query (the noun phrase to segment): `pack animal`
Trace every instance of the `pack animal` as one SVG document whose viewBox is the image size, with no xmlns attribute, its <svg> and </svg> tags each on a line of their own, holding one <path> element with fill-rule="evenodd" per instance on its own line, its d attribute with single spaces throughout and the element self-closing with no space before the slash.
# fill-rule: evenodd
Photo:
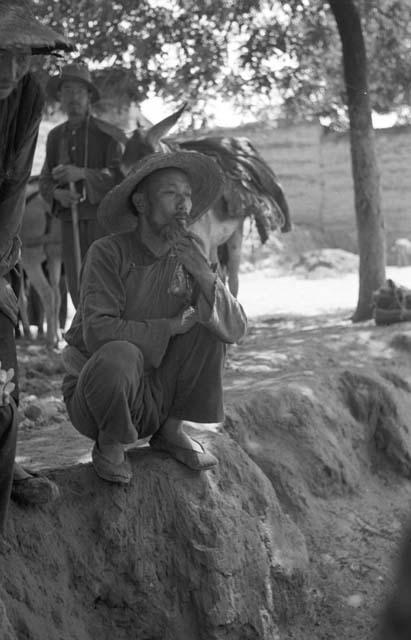
<svg viewBox="0 0 411 640">
<path fill-rule="evenodd" d="M 22 243 L 21 260 L 23 269 L 30 283 L 38 294 L 44 309 L 47 327 L 46 332 L 46 342 L 49 347 L 57 346 L 60 335 L 59 313 L 61 304 L 60 281 L 62 268 L 62 259 L 60 222 L 49 215 L 47 205 L 39 193 L 38 184 L 38 177 L 34 176 L 30 179 L 26 192 L 25 210 L 20 235 Z M 27 309 L 27 300 L 23 286 L 21 292 L 19 303 L 20 312 L 25 335 L 29 329 L 29 323 Z M 47 262 L 47 278 L 43 267 Z"/>
<path fill-rule="evenodd" d="M 145 129 L 139 128 L 134 131 L 129 139 L 125 140 L 125 148 L 123 156 L 123 172 L 126 173 L 132 169 L 136 162 L 149 153 L 171 150 L 179 148 L 201 152 L 214 158 L 225 175 L 225 186 L 223 194 L 211 210 L 193 225 L 193 231 L 202 238 L 212 261 L 217 261 L 217 255 L 225 273 L 230 291 L 237 297 L 239 286 L 239 274 L 244 222 L 247 217 L 253 218 L 262 243 L 268 239 L 270 232 L 276 229 L 286 232 L 291 229 L 289 209 L 283 190 L 274 173 L 248 139 L 229 137 L 206 137 L 169 144 L 164 139 L 185 109 L 185 104 L 183 107 L 157 124 Z"/>
</svg>

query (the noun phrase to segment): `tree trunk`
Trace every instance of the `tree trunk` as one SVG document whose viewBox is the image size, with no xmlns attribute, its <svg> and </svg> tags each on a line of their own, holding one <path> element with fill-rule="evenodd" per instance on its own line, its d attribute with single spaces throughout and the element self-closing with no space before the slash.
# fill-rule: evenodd
<svg viewBox="0 0 411 640">
<path fill-rule="evenodd" d="M 345 81 L 350 124 L 350 137 L 359 255 L 359 296 L 356 311 L 351 319 L 355 322 L 372 318 L 373 292 L 385 282 L 385 241 L 384 222 L 382 213 L 378 171 L 367 79 L 367 64 L 365 46 L 359 14 L 353 0 L 328 0 L 336 21 L 342 44 Z"/>
</svg>

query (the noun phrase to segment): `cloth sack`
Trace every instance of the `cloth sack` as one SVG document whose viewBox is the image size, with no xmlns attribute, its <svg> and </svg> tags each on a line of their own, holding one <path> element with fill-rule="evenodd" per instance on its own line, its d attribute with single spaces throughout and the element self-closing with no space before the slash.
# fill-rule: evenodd
<svg viewBox="0 0 411 640">
<path fill-rule="evenodd" d="M 374 317 L 376 325 L 387 325 L 399 322 L 411 321 L 411 289 L 395 284 L 392 279 L 387 279 L 386 283 L 374 293 Z"/>
</svg>

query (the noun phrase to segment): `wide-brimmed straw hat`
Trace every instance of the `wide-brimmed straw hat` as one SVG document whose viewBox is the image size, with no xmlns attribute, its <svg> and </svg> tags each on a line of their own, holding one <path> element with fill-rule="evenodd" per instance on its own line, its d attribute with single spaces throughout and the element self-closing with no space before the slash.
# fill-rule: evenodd
<svg viewBox="0 0 411 640">
<path fill-rule="evenodd" d="M 48 26 L 43 24 L 35 17 L 32 3 L 28 0 L 0 0 L 0 48 L 5 49 L 19 47 L 23 46 L 30 47 L 33 55 L 40 54 L 49 54 L 59 51 L 72 51 L 74 48 L 67 38 L 58 33 Z"/>
<path fill-rule="evenodd" d="M 202 216 L 213 204 L 222 193 L 224 179 L 220 169 L 215 160 L 210 157 L 195 151 L 177 151 L 169 153 L 158 152 L 149 155 L 142 159 L 120 184 L 113 188 L 105 197 L 100 204 L 97 214 L 100 224 L 110 233 L 130 231 L 137 227 L 137 213 L 130 197 L 140 182 L 149 175 L 161 169 L 179 169 L 187 175 L 192 191 L 192 209 L 190 215 L 192 222 Z"/>
<path fill-rule="evenodd" d="M 55 100 L 59 100 L 59 92 L 63 82 L 68 81 L 73 81 L 80 82 L 86 85 L 89 90 L 91 95 L 90 99 L 93 104 L 100 99 L 99 91 L 92 81 L 90 72 L 85 64 L 77 63 L 71 63 L 63 67 L 60 74 L 51 78 L 50 79 L 47 85 L 47 91 L 51 98 Z"/>
</svg>

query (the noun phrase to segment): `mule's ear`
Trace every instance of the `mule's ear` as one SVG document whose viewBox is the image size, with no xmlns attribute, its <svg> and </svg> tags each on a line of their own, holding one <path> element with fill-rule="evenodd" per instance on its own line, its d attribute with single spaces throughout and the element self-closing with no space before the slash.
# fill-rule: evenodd
<svg viewBox="0 0 411 640">
<path fill-rule="evenodd" d="M 140 109 L 137 109 L 136 122 L 136 128 L 146 130 L 152 127 L 153 126 L 153 122 L 146 117 L 141 111 Z"/>
<path fill-rule="evenodd" d="M 147 197 L 144 192 L 134 192 L 131 197 L 133 204 L 137 211 L 139 213 L 143 214 L 147 212 L 148 210 L 149 205 Z"/>
<path fill-rule="evenodd" d="M 154 150 L 156 150 L 161 140 L 168 134 L 170 130 L 176 123 L 185 109 L 189 103 L 184 103 L 181 108 L 174 113 L 160 121 L 149 129 L 146 134 L 147 140 Z"/>
</svg>

